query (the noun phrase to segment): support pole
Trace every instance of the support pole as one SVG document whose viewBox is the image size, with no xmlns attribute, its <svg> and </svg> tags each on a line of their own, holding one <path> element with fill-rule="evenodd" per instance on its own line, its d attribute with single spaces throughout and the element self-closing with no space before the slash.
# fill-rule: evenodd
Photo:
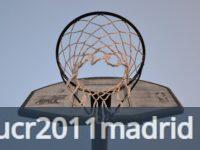
<svg viewBox="0 0 200 150">
<path fill-rule="evenodd" d="M 96 138 L 93 140 L 92 141 L 92 150 L 107 150 L 108 144 L 107 132 L 106 135 L 106 139 L 101 139 L 101 124 L 96 123 L 95 126 L 95 134 Z"/>
</svg>

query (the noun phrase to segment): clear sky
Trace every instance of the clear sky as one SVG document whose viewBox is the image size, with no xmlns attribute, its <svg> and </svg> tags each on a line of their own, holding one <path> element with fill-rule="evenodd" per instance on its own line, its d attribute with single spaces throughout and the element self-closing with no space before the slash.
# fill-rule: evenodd
<svg viewBox="0 0 200 150">
<path fill-rule="evenodd" d="M 153 0 L 149 1 L 145 0 L 33 0 L 19 0 L 15 1 L 7 0 L 0 0 L 0 69 L 0 106 L 20 106 L 25 99 L 29 94 L 33 90 L 49 84 L 61 81 L 57 67 L 55 56 L 55 49 L 58 36 L 67 23 L 79 15 L 92 11 L 102 10 L 117 13 L 125 17 L 134 23 L 140 31 L 144 39 L 146 46 L 147 57 L 141 79 L 169 86 L 184 106 L 200 106 L 199 92 L 200 86 L 200 27 L 200 0 L 166 0 L 168 1 Z"/>
</svg>

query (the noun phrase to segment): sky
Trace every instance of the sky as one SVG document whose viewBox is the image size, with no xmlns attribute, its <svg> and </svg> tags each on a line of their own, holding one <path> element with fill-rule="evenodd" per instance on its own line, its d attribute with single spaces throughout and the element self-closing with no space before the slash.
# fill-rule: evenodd
<svg viewBox="0 0 200 150">
<path fill-rule="evenodd" d="M 143 0 L 66 0 L 33 0 L 20 0 L 16 1 L 6 0 L 0 0 L 0 69 L 1 67 L 0 76 L 0 106 L 20 106 L 32 90 L 54 83 L 61 81 L 55 58 L 55 50 L 58 37 L 63 28 L 74 18 L 82 14 L 93 11 L 108 11 L 120 14 L 135 24 L 142 34 L 146 47 L 146 60 L 141 79 L 164 85 L 170 88 L 184 106 L 200 106 L 199 94 L 200 84 L 200 45 L 199 47 L 200 40 L 199 36 L 200 32 L 200 1 L 196 0 L 170 0 L 166 1 L 154 0 L 149 1 Z"/>
</svg>

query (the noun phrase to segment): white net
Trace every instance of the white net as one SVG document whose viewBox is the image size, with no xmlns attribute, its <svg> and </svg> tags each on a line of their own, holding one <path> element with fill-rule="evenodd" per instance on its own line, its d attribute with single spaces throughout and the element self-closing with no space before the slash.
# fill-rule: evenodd
<svg viewBox="0 0 200 150">
<path fill-rule="evenodd" d="M 130 24 L 123 20 L 115 16 L 108 15 L 92 15 L 84 17 L 73 23 L 68 28 L 63 35 L 61 39 L 59 44 L 58 55 L 59 65 L 61 70 L 61 74 L 65 82 L 67 87 L 70 88 L 72 98 L 76 93 L 77 91 L 81 91 L 84 93 L 81 97 L 77 97 L 80 106 L 86 106 L 86 102 L 93 100 L 92 107 L 109 107 L 107 101 L 111 95 L 115 94 L 117 99 L 120 99 L 118 106 L 120 106 L 124 101 L 129 99 L 130 93 L 134 84 L 133 80 L 137 81 L 141 73 L 141 69 L 144 62 L 144 49 L 142 44 L 141 39 L 138 34 Z M 114 86 L 105 88 L 105 87 L 96 89 L 94 88 L 90 88 L 83 83 L 79 78 L 81 73 L 81 69 L 86 65 L 96 66 L 99 62 L 102 62 L 108 66 L 114 68 L 123 68 L 123 72 L 121 75 L 121 79 Z M 122 88 L 126 91 L 126 96 L 121 99 L 119 93 Z"/>
</svg>

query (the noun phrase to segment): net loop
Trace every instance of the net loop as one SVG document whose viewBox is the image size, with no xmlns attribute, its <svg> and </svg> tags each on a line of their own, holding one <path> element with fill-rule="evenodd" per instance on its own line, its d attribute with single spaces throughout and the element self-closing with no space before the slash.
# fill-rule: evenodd
<svg viewBox="0 0 200 150">
<path fill-rule="evenodd" d="M 142 69 L 144 62 L 145 53 L 145 49 L 143 41 L 141 36 L 139 32 L 133 24 L 126 19 L 118 15 L 112 13 L 104 12 L 97 12 L 84 15 L 77 18 L 73 21 L 65 28 L 60 37 L 57 46 L 57 58 L 58 64 L 62 77 L 65 82 L 67 87 L 71 90 L 71 97 L 77 93 L 81 92 L 82 96 L 77 101 L 80 106 L 86 106 L 89 100 L 90 104 L 92 98 L 94 101 L 91 107 L 103 107 L 107 108 L 108 106 L 109 97 L 115 95 L 116 100 L 120 103 L 115 107 L 121 107 L 126 100 L 128 101 L 131 94 L 131 91 L 139 79 Z M 103 62 L 107 65 L 114 68 L 123 67 L 124 71 L 120 79 L 114 86 L 105 88 L 95 89 L 83 83 L 85 82 L 79 79 L 80 70 L 84 65 L 89 63 L 92 66 L 94 66 L 100 62 Z"/>
</svg>

